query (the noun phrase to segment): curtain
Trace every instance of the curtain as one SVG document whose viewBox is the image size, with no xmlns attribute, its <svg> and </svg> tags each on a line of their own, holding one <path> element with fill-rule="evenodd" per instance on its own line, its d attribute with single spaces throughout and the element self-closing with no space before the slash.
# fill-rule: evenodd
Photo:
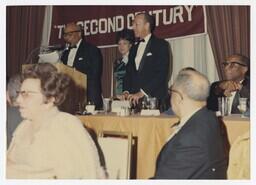
<svg viewBox="0 0 256 185">
<path fill-rule="evenodd" d="M 7 40 L 6 47 L 6 56 L 7 76 L 11 76 L 17 73 L 21 72 L 22 64 L 28 62 L 35 57 L 37 53 L 35 48 L 39 48 L 41 41 L 45 7 L 43 6 L 7 6 L 6 12 L 6 22 L 7 20 L 6 29 L 6 36 Z"/>
<path fill-rule="evenodd" d="M 218 76 L 215 65 L 212 51 L 208 35 L 204 34 L 205 35 L 201 35 L 192 37 L 182 38 L 172 40 L 168 40 L 171 47 L 173 57 L 172 58 L 172 74 L 170 77 L 169 84 L 170 86 L 180 70 L 185 67 L 192 67 L 207 76 L 210 82 L 214 82 L 214 81 L 218 80 Z"/>
<path fill-rule="evenodd" d="M 113 96 L 113 64 L 115 60 L 116 59 L 117 59 L 119 55 L 117 47 L 113 47 L 109 48 L 101 48 L 101 52 L 103 56 L 103 65 L 102 82 L 102 91 L 103 97 L 108 97 Z"/>
<path fill-rule="evenodd" d="M 222 68 L 221 64 L 227 56 L 232 54 L 237 53 L 244 55 L 248 57 L 250 56 L 250 6 L 206 6 L 207 20 L 208 32 L 213 51 L 214 56 L 216 65 L 220 79 L 224 79 L 224 69 Z"/>
<path fill-rule="evenodd" d="M 51 30 L 52 14 L 53 7 L 51 6 L 46 6 L 45 8 L 45 12 L 43 26 L 42 35 L 41 46 L 48 46 L 49 44 Z"/>
<path fill-rule="evenodd" d="M 169 84 L 170 86 L 172 84 L 174 79 L 180 70 L 185 67 L 193 67 L 200 72 L 206 75 L 211 83 L 218 80 L 218 76 L 215 64 L 211 46 L 210 44 L 208 34 L 201 35 L 192 37 L 182 38 L 172 40 L 168 40 L 170 46 L 170 52 L 172 52 L 172 65 L 170 65 L 170 69 Z M 113 88 L 113 80 L 112 82 L 113 74 L 113 64 L 114 60 L 118 57 L 118 51 L 116 46 L 111 48 L 100 48 L 103 55 L 103 65 L 102 84 L 103 96 L 108 97 L 112 96 Z"/>
</svg>

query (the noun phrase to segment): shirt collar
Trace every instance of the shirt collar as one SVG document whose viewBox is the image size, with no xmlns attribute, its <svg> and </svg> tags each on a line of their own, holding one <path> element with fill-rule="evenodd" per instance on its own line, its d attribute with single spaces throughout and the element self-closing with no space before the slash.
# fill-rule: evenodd
<svg viewBox="0 0 256 185">
<path fill-rule="evenodd" d="M 129 52 L 123 56 L 122 60 L 126 65 L 128 62 L 128 58 Z"/>
<path fill-rule="evenodd" d="M 145 37 L 140 40 L 145 40 L 142 42 L 136 42 L 135 45 L 140 43 L 146 45 L 151 37 L 152 34 L 151 33 L 149 34 Z"/>
<path fill-rule="evenodd" d="M 145 42 L 143 43 L 147 44 L 152 34 L 151 33 L 149 34 L 144 38 Z"/>
<path fill-rule="evenodd" d="M 78 49 L 82 40 L 81 38 L 76 45 Z"/>
</svg>

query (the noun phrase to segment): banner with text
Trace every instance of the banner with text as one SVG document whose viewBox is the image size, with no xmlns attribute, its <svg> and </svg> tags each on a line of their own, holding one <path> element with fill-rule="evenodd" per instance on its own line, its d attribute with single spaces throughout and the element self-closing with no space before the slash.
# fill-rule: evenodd
<svg viewBox="0 0 256 185">
<path fill-rule="evenodd" d="M 53 6 L 52 22 L 50 44 L 63 43 L 63 29 L 66 23 L 75 22 L 83 27 L 84 35 L 87 41 L 99 46 L 110 46 L 116 44 L 116 32 L 120 31 L 125 28 L 132 29 L 132 25 L 134 17 L 137 13 L 143 12 L 147 12 L 155 17 L 155 21 L 156 27 L 154 33 L 158 37 L 167 39 L 168 38 L 184 37 L 185 36 L 197 34 L 206 33 L 206 21 L 204 7 L 202 6 L 126 6 L 101 6 Z"/>
</svg>

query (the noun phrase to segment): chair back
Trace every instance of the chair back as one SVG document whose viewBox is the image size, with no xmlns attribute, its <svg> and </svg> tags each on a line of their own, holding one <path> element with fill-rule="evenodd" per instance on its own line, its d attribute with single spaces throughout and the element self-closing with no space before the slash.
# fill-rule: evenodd
<svg viewBox="0 0 256 185">
<path fill-rule="evenodd" d="M 131 152 L 131 150 L 132 134 L 127 132 L 104 131 L 103 131 L 99 133 L 98 142 L 102 150 L 105 160 L 107 170 L 109 179 L 129 179 L 130 177 Z"/>
</svg>

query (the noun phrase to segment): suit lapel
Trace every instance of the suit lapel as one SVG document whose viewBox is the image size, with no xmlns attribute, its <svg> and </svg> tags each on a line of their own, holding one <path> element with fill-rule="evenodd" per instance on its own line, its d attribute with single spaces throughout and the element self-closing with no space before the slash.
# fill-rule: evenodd
<svg viewBox="0 0 256 185">
<path fill-rule="evenodd" d="M 84 42 L 83 40 L 82 40 L 77 50 L 73 65 L 73 67 L 75 67 L 77 62 L 79 62 L 79 58 L 81 58 L 81 55 L 79 55 L 83 52 Z"/>
<path fill-rule="evenodd" d="M 61 60 L 63 63 L 63 64 L 67 65 L 68 57 L 70 50 L 69 48 L 68 50 L 64 51 L 62 57 L 61 55 Z"/>
<path fill-rule="evenodd" d="M 207 110 L 207 109 L 208 108 L 204 107 L 200 109 L 193 114 L 186 122 L 178 132 L 178 133 L 173 136 L 170 140 L 170 141 L 175 140 L 175 138 L 181 134 L 186 131 L 187 127 L 190 127 L 191 124 L 195 124 L 194 121 L 196 119 L 202 115 L 206 114 Z"/>
<path fill-rule="evenodd" d="M 139 44 L 135 44 L 131 50 L 129 55 L 132 57 L 129 57 L 129 59 L 134 59 L 132 60 L 131 60 L 131 64 L 130 65 L 132 66 L 133 70 L 137 72 L 136 68 L 135 59 L 137 52 Z M 129 61 L 128 62 L 129 64 Z"/>
<path fill-rule="evenodd" d="M 152 36 L 151 36 L 148 42 L 142 57 L 138 70 L 140 72 L 142 69 L 146 61 L 147 53 L 150 51 L 152 39 Z"/>
<path fill-rule="evenodd" d="M 243 84 L 241 91 L 240 89 L 240 93 L 241 97 L 248 97 L 249 99 L 250 95 L 250 80 L 248 78 L 244 78 L 246 79 L 242 82 L 242 86 Z"/>
</svg>

